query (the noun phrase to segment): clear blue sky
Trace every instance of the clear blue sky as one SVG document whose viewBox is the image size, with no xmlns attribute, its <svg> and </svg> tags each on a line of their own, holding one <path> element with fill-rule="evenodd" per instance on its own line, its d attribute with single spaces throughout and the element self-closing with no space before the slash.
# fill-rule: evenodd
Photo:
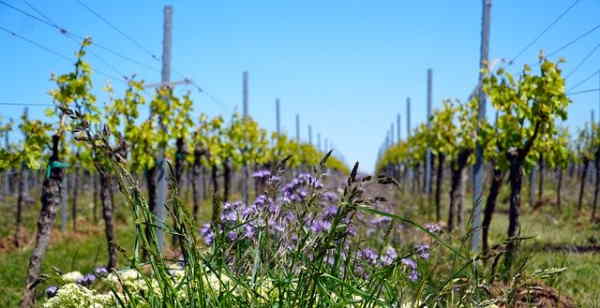
<svg viewBox="0 0 600 308">
<path fill-rule="evenodd" d="M 465 99 L 476 84 L 479 58 L 481 1 L 350 1 L 184 1 L 174 2 L 173 69 L 194 80 L 223 104 L 216 104 L 190 87 L 195 99 L 195 113 L 230 113 L 235 109 L 240 110 L 242 70 L 250 71 L 250 114 L 268 129 L 275 129 L 274 100 L 281 97 L 284 129 L 295 135 L 294 116 L 300 113 L 303 137 L 307 138 L 307 124 L 312 124 L 313 130 L 330 139 L 349 162 L 360 161 L 364 171 L 372 170 L 378 149 L 397 112 L 401 112 L 403 122 L 406 96 L 413 99 L 413 127 L 425 118 L 426 69 L 434 69 L 434 109 L 445 98 Z M 67 72 L 72 64 L 0 31 L 1 103 L 50 103 L 47 92 L 54 85 L 48 80 L 51 72 Z M 511 58 L 571 4 L 571 0 L 495 0 L 492 10 L 491 58 Z M 161 65 L 73 0 L 44 1 L 28 0 L 42 13 L 58 24 L 75 33 L 92 36 L 96 42 L 157 68 Z M 159 57 L 161 50 L 163 1 L 83 1 Z M 518 60 L 517 64 L 534 63 L 539 49 L 554 50 L 599 23 L 600 1 L 582 0 L 565 17 Z M 0 5 L 0 25 L 70 57 L 78 46 L 53 29 Z M 136 73 L 149 83 L 160 80 L 160 73 L 123 60 L 97 48 L 91 49 L 123 74 Z M 598 109 L 598 92 L 574 96 L 574 104 L 570 107 L 569 126 L 576 127 L 589 119 L 590 109 Z M 561 53 L 569 62 L 563 66 L 569 74 L 577 64 L 600 40 L 599 30 Z M 600 51 L 591 57 L 568 81 L 571 86 L 600 68 Z M 17 118 L 23 107 L 0 106 L 0 116 Z M 89 60 L 95 68 L 116 76 L 112 68 L 91 55 Z M 4 0 L 38 16 L 23 0 Z M 100 91 L 107 78 L 97 75 L 95 81 L 99 97 L 104 98 Z M 597 76 L 577 90 L 599 87 Z M 32 117 L 43 117 L 43 108 L 30 107 Z M 113 83 L 118 90 L 123 88 L 118 81 Z M 173 79 L 181 79 L 181 75 L 173 72 Z"/>
</svg>

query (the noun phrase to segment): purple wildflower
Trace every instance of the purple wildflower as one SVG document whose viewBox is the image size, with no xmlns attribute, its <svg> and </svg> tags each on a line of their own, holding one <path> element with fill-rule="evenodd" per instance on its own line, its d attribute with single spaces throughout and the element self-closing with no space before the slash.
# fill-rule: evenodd
<svg viewBox="0 0 600 308">
<path fill-rule="evenodd" d="M 424 259 L 428 259 L 430 257 L 430 253 L 429 252 L 430 246 L 427 244 L 421 244 L 416 246 L 416 251 L 419 256 Z"/>
<path fill-rule="evenodd" d="M 370 221 L 370 223 L 378 227 L 390 222 L 391 220 L 391 218 L 386 216 L 377 216 Z"/>
<path fill-rule="evenodd" d="M 263 194 L 257 196 L 254 202 L 254 206 L 255 206 L 259 209 L 264 208 L 264 207 L 267 203 L 269 200 L 267 196 Z"/>
<path fill-rule="evenodd" d="M 357 229 L 352 225 L 348 225 L 347 229 L 346 230 L 346 234 L 349 236 L 356 236 L 357 234 Z"/>
<path fill-rule="evenodd" d="M 305 199 L 307 197 L 308 193 L 305 189 L 300 189 L 298 193 L 298 195 L 301 197 L 299 198 Z"/>
<path fill-rule="evenodd" d="M 321 195 L 322 200 L 323 199 L 329 202 L 333 202 L 337 201 L 338 197 L 336 193 L 329 191 L 325 192 Z"/>
<path fill-rule="evenodd" d="M 245 207 L 242 209 L 241 213 L 243 217 L 248 217 L 253 215 L 257 213 L 257 209 L 256 205 L 253 204 L 253 205 Z"/>
<path fill-rule="evenodd" d="M 289 223 L 292 223 L 296 221 L 297 219 L 296 215 L 293 212 L 289 211 L 288 211 L 283 214 L 283 216 L 284 220 Z"/>
<path fill-rule="evenodd" d="M 280 207 L 279 205 L 274 203 L 270 203 L 268 207 L 268 209 L 271 214 L 278 215 L 280 211 Z"/>
<path fill-rule="evenodd" d="M 45 292 L 48 298 L 52 298 L 52 297 L 56 296 L 59 288 L 56 286 L 48 286 L 50 287 L 46 288 Z"/>
<path fill-rule="evenodd" d="M 385 252 L 381 257 L 381 263 L 386 266 L 391 265 L 395 260 L 398 256 L 396 250 L 392 247 L 388 247 Z"/>
<path fill-rule="evenodd" d="M 236 232 L 235 231 L 231 231 L 227 233 L 227 239 L 231 241 L 235 241 L 236 240 L 238 236 Z"/>
<path fill-rule="evenodd" d="M 309 186 L 318 189 L 322 188 L 323 186 L 318 179 L 314 177 L 311 174 L 305 173 L 304 174 L 300 174 L 297 178 L 301 181 L 301 183 Z"/>
<path fill-rule="evenodd" d="M 271 176 L 271 172 L 268 170 L 261 170 L 254 172 L 252 175 L 252 177 L 257 178 L 265 179 Z"/>
<path fill-rule="evenodd" d="M 361 264 L 357 264 L 354 268 L 354 271 L 356 275 L 365 278 L 363 279 L 367 279 L 368 277 L 368 273 L 366 272 L 364 268 Z"/>
<path fill-rule="evenodd" d="M 329 221 L 317 219 L 311 224 L 310 229 L 313 232 L 317 233 L 324 232 L 330 229 L 331 228 L 331 224 Z"/>
<path fill-rule="evenodd" d="M 440 225 L 436 223 L 429 223 L 424 225 L 424 227 L 431 233 L 436 233 L 441 231 L 442 229 Z"/>
<path fill-rule="evenodd" d="M 108 275 L 108 271 L 106 267 L 97 267 L 94 271 L 95 275 L 99 277 L 104 277 Z"/>
<path fill-rule="evenodd" d="M 77 283 L 83 286 L 89 286 L 96 280 L 96 276 L 93 274 L 87 274 L 78 280 L 77 279 Z"/>
<path fill-rule="evenodd" d="M 321 189 L 323 186 L 318 179 L 307 173 L 304 173 L 299 175 L 291 181 L 282 187 L 281 191 L 282 193 L 282 200 L 287 203 L 288 202 L 301 202 L 305 199 L 309 192 L 304 188 L 308 187 L 314 189 Z"/>
<path fill-rule="evenodd" d="M 376 252 L 372 249 L 368 248 L 366 248 L 359 251 L 359 257 L 364 260 L 370 263 L 371 264 L 375 264 L 378 258 L 378 256 Z"/>
<path fill-rule="evenodd" d="M 412 270 L 409 274 L 408 277 L 410 280 L 414 282 L 414 281 L 418 280 L 418 272 L 416 270 Z"/>
<path fill-rule="evenodd" d="M 223 204 L 223 211 L 236 211 L 244 206 L 244 205 L 241 201 L 237 201 L 231 203 L 227 202 Z"/>
<path fill-rule="evenodd" d="M 409 258 L 405 258 L 401 259 L 401 262 L 408 267 L 413 270 L 416 270 L 417 266 L 416 262 L 413 260 Z"/>
<path fill-rule="evenodd" d="M 337 214 L 338 208 L 337 206 L 333 205 L 326 207 L 323 211 L 322 215 L 324 219 L 327 219 L 332 218 Z"/>
<path fill-rule="evenodd" d="M 215 236 L 215 235 L 210 224 L 205 224 L 201 226 L 200 231 L 201 236 L 203 237 L 204 241 L 207 245 L 211 245 L 213 243 Z"/>
<path fill-rule="evenodd" d="M 416 281 L 418 278 L 417 263 L 413 260 L 409 258 L 404 258 L 400 261 L 410 269 L 410 274 L 409 272 L 408 278 L 412 281 Z"/>
<path fill-rule="evenodd" d="M 270 218 L 269 223 L 270 230 L 275 232 L 282 233 L 285 231 L 285 227 L 280 223 L 277 221 L 273 219 L 271 219 Z"/>
<path fill-rule="evenodd" d="M 237 222 L 238 218 L 237 212 L 233 210 L 225 210 L 225 208 L 221 216 L 221 220 L 226 223 L 231 222 Z"/>
<path fill-rule="evenodd" d="M 245 225 L 244 228 L 243 236 L 247 238 L 254 238 L 254 237 L 256 234 L 256 229 L 254 226 L 247 224 L 249 225 Z"/>
<path fill-rule="evenodd" d="M 267 183 L 268 185 L 272 185 L 280 182 L 281 180 L 282 179 L 278 176 L 272 176 L 268 178 Z"/>
</svg>

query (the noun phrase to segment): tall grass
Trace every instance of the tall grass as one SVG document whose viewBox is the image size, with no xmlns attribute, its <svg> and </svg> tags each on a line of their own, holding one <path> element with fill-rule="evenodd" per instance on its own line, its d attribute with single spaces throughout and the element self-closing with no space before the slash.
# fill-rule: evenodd
<svg viewBox="0 0 600 308">
<path fill-rule="evenodd" d="M 485 307 L 494 303 L 509 303 L 515 300 L 515 291 L 526 279 L 521 268 L 512 273 L 504 269 L 500 274 L 494 265 L 502 255 L 501 251 L 487 261 L 469 253 L 468 247 L 452 245 L 447 235 L 434 225 L 423 226 L 396 214 L 383 198 L 365 193 L 367 185 L 393 183 L 387 178 L 357 177 L 358 163 L 342 187 L 328 187 L 329 175 L 324 165 L 327 155 L 321 164 L 308 172 L 292 177 L 293 172 L 285 167 L 285 159 L 267 172 L 262 172 L 267 184 L 263 194 L 257 196 L 251 205 L 240 202 L 225 203 L 218 224 L 197 226 L 188 210 L 180 201 L 177 187 L 171 182 L 167 205 L 170 223 L 157 226 L 137 180 L 124 166 L 113 160 L 111 164 L 135 222 L 135 242 L 128 269 L 117 271 L 86 286 L 81 281 L 64 285 L 45 303 L 46 307 L 79 307 L 83 304 L 126 307 L 440 307 Z M 172 247 L 178 257 L 170 259 L 159 249 L 156 231 L 159 227 L 176 238 L 177 247 Z M 422 235 L 419 243 L 403 241 L 400 234 L 402 229 L 410 229 Z M 491 289 L 500 284 L 505 291 L 498 293 Z"/>
<path fill-rule="evenodd" d="M 421 225 L 397 214 L 398 210 L 381 196 L 373 195 L 368 188 L 372 185 L 395 185 L 394 181 L 386 177 L 357 176 L 358 162 L 342 186 L 332 185 L 331 175 L 325 166 L 331 152 L 326 155 L 318 166 L 306 166 L 303 173 L 286 167 L 287 158 L 275 163 L 271 169 L 256 173 L 266 185 L 252 203 L 246 204 L 240 201 L 224 203 L 211 224 L 197 225 L 188 209 L 181 202 L 176 181 L 171 177 L 167 203 L 168 223 L 159 225 L 143 195 L 141 185 L 111 146 L 107 132 L 93 133 L 89 127 L 83 127 L 93 151 L 100 157 L 106 158 L 100 171 L 114 174 L 125 197 L 135 225 L 135 240 L 127 269 L 104 274 L 101 269 L 97 271 L 99 277 L 74 273 L 63 276 L 66 285 L 48 291 L 51 298 L 43 305 L 50 307 L 110 306 L 129 307 L 458 307 L 485 307 L 497 303 L 511 305 L 520 297 L 517 293 L 530 279 L 521 267 L 507 268 L 496 266 L 505 253 L 501 248 L 484 257 L 470 254 L 466 239 L 452 245 L 451 235 L 442 234 L 438 225 Z M 171 254 L 161 251 L 157 236 L 158 228 L 172 236 L 176 245 Z M 406 230 L 419 233 L 417 242 L 402 240 Z M 541 273 L 552 277 L 553 271 Z"/>
</svg>

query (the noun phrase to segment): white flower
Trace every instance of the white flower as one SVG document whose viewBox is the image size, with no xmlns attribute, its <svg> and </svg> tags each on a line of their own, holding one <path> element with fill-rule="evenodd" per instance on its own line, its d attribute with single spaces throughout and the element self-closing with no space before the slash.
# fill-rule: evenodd
<svg viewBox="0 0 600 308">
<path fill-rule="evenodd" d="M 58 291 L 56 295 L 46 302 L 43 306 L 45 308 L 59 308 L 57 307 L 65 308 L 69 308 L 88 307 L 93 305 L 95 301 L 94 298 L 94 291 L 74 283 L 69 283 L 62 286 Z"/>
<path fill-rule="evenodd" d="M 108 293 L 106 294 L 98 294 L 94 297 L 95 305 L 100 305 L 97 307 L 111 306 L 115 304 L 115 298 L 113 294 L 112 293 Z"/>
<path fill-rule="evenodd" d="M 129 270 L 125 270 L 114 273 L 109 274 L 105 279 L 110 282 L 114 284 L 120 284 L 121 282 L 132 281 L 137 279 L 140 278 L 140 274 L 137 270 L 131 269 L 127 269 Z"/>
<path fill-rule="evenodd" d="M 139 278 L 140 277 L 140 273 L 137 270 L 131 269 L 127 270 L 125 270 L 118 273 L 120 278 L 123 280 L 134 280 Z"/>
<path fill-rule="evenodd" d="M 83 278 L 83 275 L 78 271 L 74 271 L 65 274 L 61 276 L 62 280 L 66 283 L 73 283 Z"/>
</svg>

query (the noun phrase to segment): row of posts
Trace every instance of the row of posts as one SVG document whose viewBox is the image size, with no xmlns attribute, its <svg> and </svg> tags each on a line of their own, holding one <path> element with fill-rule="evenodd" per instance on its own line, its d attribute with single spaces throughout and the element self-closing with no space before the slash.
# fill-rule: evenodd
<svg viewBox="0 0 600 308">
<path fill-rule="evenodd" d="M 481 238 L 481 208 L 483 192 L 483 149 L 481 144 L 477 142 L 475 152 L 475 163 L 473 167 L 473 206 L 471 246 L 472 251 L 478 251 Z M 491 12 L 492 0 L 482 0 L 482 6 L 480 58 L 480 66 L 479 81 L 474 94 L 476 94 L 478 99 L 478 121 L 485 121 L 486 103 L 486 97 L 481 87 L 484 76 L 483 69 L 488 66 L 489 58 L 489 42 L 491 19 Z M 427 69 L 427 127 L 431 128 L 432 106 L 432 83 L 433 73 L 432 69 Z M 431 193 L 431 181 L 432 177 L 431 162 L 432 156 L 431 149 L 427 148 L 425 161 L 424 188 L 426 193 Z M 394 128 L 392 124 L 385 141 L 379 151 L 379 156 L 383 155 L 386 149 L 390 147 L 395 143 L 394 132 Z M 406 106 L 407 128 L 407 137 L 410 137 L 411 130 L 410 119 L 410 98 L 407 98 Z M 401 141 L 400 128 L 400 115 L 398 114 L 396 119 L 397 131 L 397 141 Z M 413 178 L 412 170 L 408 169 L 408 180 L 412 182 Z M 594 123 L 593 114 L 592 112 L 592 123 Z"/>
</svg>

